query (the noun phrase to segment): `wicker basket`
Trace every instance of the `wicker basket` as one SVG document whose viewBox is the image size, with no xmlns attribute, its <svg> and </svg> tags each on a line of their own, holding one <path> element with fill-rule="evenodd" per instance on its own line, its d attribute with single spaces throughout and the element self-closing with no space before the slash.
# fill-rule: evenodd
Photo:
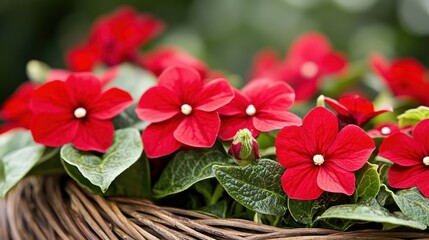
<svg viewBox="0 0 429 240">
<path fill-rule="evenodd" d="M 10 239 L 124 239 L 250 239 L 254 240 L 261 239 L 386 239 L 418 239 L 429 238 L 429 233 L 423 232 L 415 232 L 367 230 L 344 232 L 326 229 L 306 228 L 282 229 L 255 223 L 250 221 L 237 219 L 220 219 L 195 212 L 181 209 L 166 207 L 159 207 L 144 199 L 122 198 L 117 197 L 108 199 L 88 193 L 80 188 L 72 181 L 67 181 L 64 190 L 58 178 L 53 177 L 45 178 L 33 178 L 27 179 L 20 184 L 9 194 L 7 199 L 0 202 L 0 240 Z"/>
</svg>

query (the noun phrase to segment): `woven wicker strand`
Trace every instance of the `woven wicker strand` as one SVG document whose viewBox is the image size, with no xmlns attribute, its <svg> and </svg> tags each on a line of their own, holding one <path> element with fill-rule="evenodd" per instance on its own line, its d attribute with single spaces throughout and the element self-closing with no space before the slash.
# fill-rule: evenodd
<svg viewBox="0 0 429 240">
<path fill-rule="evenodd" d="M 159 207 L 149 201 L 142 199 L 116 197 L 108 199 L 85 192 L 73 182 L 69 181 L 63 190 L 57 177 L 37 178 L 32 177 L 22 182 L 10 193 L 6 200 L 0 201 L 0 239 L 4 240 L 11 239 L 101 239 L 105 240 L 116 239 L 164 239 L 168 240 L 193 239 L 210 240 L 215 239 L 250 240 L 273 239 L 403 239 L 420 239 L 429 238 L 429 232 L 410 232 L 367 230 L 344 232 L 326 229 L 306 228 L 283 229 L 255 223 L 250 221 L 239 219 L 220 219 L 192 211 L 168 207 Z"/>
</svg>

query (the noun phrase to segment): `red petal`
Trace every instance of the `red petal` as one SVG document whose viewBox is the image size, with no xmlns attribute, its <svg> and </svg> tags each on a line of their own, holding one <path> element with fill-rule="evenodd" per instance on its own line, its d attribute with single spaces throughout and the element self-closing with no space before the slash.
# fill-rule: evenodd
<svg viewBox="0 0 429 240">
<path fill-rule="evenodd" d="M 118 88 L 111 88 L 98 97 L 93 103 L 91 107 L 88 109 L 90 113 L 91 118 L 104 119 L 111 119 L 122 111 L 126 108 L 132 104 L 133 100 L 129 93 Z"/>
<path fill-rule="evenodd" d="M 357 117 L 358 122 L 357 122 L 359 126 L 362 126 L 369 122 L 371 119 L 383 113 L 388 112 L 392 112 L 393 110 L 394 109 L 390 106 L 387 106 L 381 109 L 368 114 L 361 115 Z"/>
<path fill-rule="evenodd" d="M 303 129 L 307 137 L 307 142 L 305 142 L 310 148 L 312 153 L 317 154 L 323 154 L 327 151 L 329 146 L 333 143 L 338 133 L 338 122 L 337 118 L 334 113 L 325 108 L 321 107 L 316 107 L 308 113 L 305 117 L 303 121 Z"/>
<path fill-rule="evenodd" d="M 424 119 L 426 120 L 423 120 L 414 127 L 413 133 L 413 137 L 415 140 L 417 142 L 421 144 L 423 149 L 425 150 L 425 156 L 429 156 L 429 136 L 428 138 L 429 130 L 429 119 Z"/>
<path fill-rule="evenodd" d="M 183 145 L 175 139 L 173 133 L 175 131 L 182 120 L 181 116 L 177 116 L 173 118 L 163 122 L 150 124 L 143 132 L 142 137 L 144 148 L 146 155 L 150 158 L 155 158 L 167 155 L 172 153 L 179 149 Z"/>
<path fill-rule="evenodd" d="M 351 117 L 351 113 L 349 112 L 348 108 L 339 102 L 334 99 L 327 97 L 325 97 L 325 102 L 331 107 L 340 115 L 346 116 L 347 117 Z"/>
<path fill-rule="evenodd" d="M 302 82 L 298 83 L 297 82 L 293 85 L 295 92 L 295 100 L 298 101 L 305 101 L 309 100 L 319 91 L 318 80 L 317 78 L 309 79 L 297 78 Z"/>
<path fill-rule="evenodd" d="M 10 122 L 9 126 L 15 125 L 24 127 L 29 129 L 31 124 L 32 116 L 33 115 L 29 105 L 30 99 L 33 93 L 37 86 L 30 82 L 26 82 L 21 84 L 17 90 L 5 101 L 0 111 L 0 119 Z"/>
<path fill-rule="evenodd" d="M 268 77 L 272 77 L 272 75 L 279 66 L 280 65 L 280 61 L 278 56 L 274 50 L 270 49 L 265 49 L 258 53 L 254 58 L 253 63 L 252 72 L 251 74 L 252 78 Z"/>
<path fill-rule="evenodd" d="M 293 125 L 301 125 L 303 121 L 299 117 L 292 113 L 284 111 L 270 111 L 272 112 L 265 111 L 261 111 L 254 116 L 253 120 L 253 124 L 255 128 L 262 132 L 266 132 L 271 131 L 276 129 L 280 129 L 286 126 Z"/>
<path fill-rule="evenodd" d="M 425 171 L 420 174 L 419 173 L 419 177 L 417 180 L 417 186 L 421 193 L 427 198 L 429 198 L 429 180 L 428 182 L 429 176 L 429 171 L 426 169 Z"/>
<path fill-rule="evenodd" d="M 97 78 L 91 74 L 84 73 L 86 74 L 73 74 L 65 81 L 65 85 L 69 91 L 71 96 L 74 101 L 75 106 L 81 106 L 86 107 L 91 106 L 91 103 L 101 94 L 102 88 L 101 81 Z"/>
<path fill-rule="evenodd" d="M 197 71 L 191 68 L 187 67 L 182 67 L 174 66 L 166 69 L 159 77 L 159 86 L 162 86 L 168 88 L 179 96 L 180 101 L 184 104 L 189 104 L 194 107 L 194 103 L 192 101 L 197 93 L 200 92 L 203 85 L 203 81 Z"/>
<path fill-rule="evenodd" d="M 289 198 L 299 200 L 314 200 L 320 197 L 323 191 L 317 184 L 317 176 L 320 168 L 305 164 L 301 165 L 286 169 L 286 170 L 282 176 L 282 186 L 285 192 Z"/>
<path fill-rule="evenodd" d="M 399 165 L 404 166 L 411 166 L 421 164 L 423 159 L 426 155 L 424 150 L 420 144 L 415 140 L 409 136 L 401 132 L 396 133 L 391 135 L 384 140 L 381 145 L 379 151 L 379 155 L 384 158 L 388 159 Z"/>
<path fill-rule="evenodd" d="M 205 112 L 196 110 L 189 116 L 185 117 L 174 132 L 174 136 L 176 140 L 186 145 L 197 147 L 211 147 L 215 142 L 218 133 L 220 128 L 220 120 L 217 112 Z"/>
<path fill-rule="evenodd" d="M 355 171 L 361 168 L 366 162 L 375 148 L 375 145 L 372 139 L 360 128 L 355 125 L 346 125 L 339 133 L 326 154 L 326 158 L 331 162 L 335 164 L 345 170 L 350 171 Z"/>
<path fill-rule="evenodd" d="M 46 83 L 34 91 L 34 92 L 30 100 L 30 109 L 35 113 L 45 112 L 43 113 L 72 113 L 75 107 L 74 102 L 71 98 L 68 90 L 64 82 L 58 80 Z"/>
<path fill-rule="evenodd" d="M 249 99 L 236 89 L 235 88 L 233 89 L 235 97 L 226 105 L 218 109 L 219 114 L 223 116 L 224 116 L 245 115 L 245 111 L 246 109 L 250 104 Z"/>
<path fill-rule="evenodd" d="M 278 81 L 274 82 L 261 80 L 262 81 L 253 81 L 247 84 L 242 90 L 243 95 L 247 96 L 250 101 L 250 103 L 254 105 L 257 111 L 262 110 L 268 112 L 272 110 L 283 111 L 287 111 L 293 105 L 294 101 L 295 95 L 293 90 L 287 83 Z"/>
<path fill-rule="evenodd" d="M 307 164 L 313 165 L 312 159 L 315 154 L 311 149 L 311 147 L 307 144 L 308 140 L 306 135 L 301 127 L 293 126 L 287 126 L 282 129 L 279 133 L 276 139 L 275 145 L 276 149 L 276 153 L 278 157 L 278 162 L 283 166 L 287 168 L 294 167 L 301 164 Z"/>
<path fill-rule="evenodd" d="M 317 62 L 323 57 L 331 51 L 331 48 L 328 39 L 324 36 L 318 33 L 308 33 L 297 38 L 294 42 L 287 57 L 288 60 L 293 60 L 297 62 L 300 61 L 315 61 Z"/>
<path fill-rule="evenodd" d="M 74 119 L 73 114 L 63 113 L 43 113 L 39 114 L 36 114 L 33 118 L 31 129 L 32 134 L 35 141 L 44 145 L 54 147 L 58 147 L 71 142 L 75 136 L 78 129 L 79 121 Z"/>
<path fill-rule="evenodd" d="M 142 96 L 137 105 L 136 112 L 138 116 L 142 119 L 146 121 L 153 122 L 160 122 L 169 119 L 174 116 L 180 112 L 181 106 L 180 100 L 174 91 L 173 91 L 168 88 L 157 86 L 158 87 L 153 87 L 146 91 Z"/>
<path fill-rule="evenodd" d="M 394 164 L 389 168 L 388 175 L 388 179 L 389 185 L 395 188 L 408 188 L 416 186 L 419 182 L 421 178 L 423 172 L 425 172 L 427 168 L 422 164 L 406 167 L 395 164 Z"/>
<path fill-rule="evenodd" d="M 389 77 L 389 64 L 381 55 L 377 54 L 374 54 L 370 56 L 370 62 L 371 66 L 376 73 L 385 81 L 388 81 Z"/>
<path fill-rule="evenodd" d="M 214 111 L 227 104 L 234 98 L 234 94 L 228 82 L 223 79 L 218 79 L 211 81 L 205 85 L 201 91 L 195 98 L 196 105 L 196 109 L 203 111 Z"/>
<path fill-rule="evenodd" d="M 64 81 L 70 76 L 71 72 L 67 71 L 68 70 L 58 69 L 53 69 L 48 72 L 47 81 L 59 80 Z"/>
<path fill-rule="evenodd" d="M 160 47 L 150 52 L 146 52 L 141 56 L 139 60 L 139 64 L 145 68 L 151 71 L 156 75 L 158 75 L 167 68 L 171 66 L 185 66 L 190 67 L 198 71 L 203 78 L 207 75 L 207 68 L 205 64 L 191 55 L 185 52 L 180 49 L 173 47 Z"/>
<path fill-rule="evenodd" d="M 219 132 L 219 136 L 223 141 L 227 141 L 233 139 L 238 130 L 246 128 L 250 130 L 252 132 L 252 136 L 255 137 L 259 134 L 259 131 L 255 129 L 252 123 L 252 118 L 244 115 L 238 115 L 234 116 L 230 116 L 226 117 L 221 116 L 221 126 Z"/>
<path fill-rule="evenodd" d="M 333 52 L 329 52 L 326 56 L 323 57 L 319 64 L 322 72 L 326 74 L 333 74 L 338 73 L 343 70 L 346 66 L 347 62 L 345 58 L 342 54 Z"/>
<path fill-rule="evenodd" d="M 99 60 L 100 60 L 100 50 L 97 46 L 85 45 L 83 46 L 79 46 L 71 50 L 67 53 L 67 64 L 71 70 L 76 72 L 91 71 Z"/>
<path fill-rule="evenodd" d="M 108 120 L 100 120 L 91 118 L 87 118 L 87 119 L 80 121 L 79 127 L 75 137 L 72 142 L 73 146 L 78 149 L 84 151 L 92 151 L 104 152 L 113 144 L 114 128 L 112 122 Z"/>
<path fill-rule="evenodd" d="M 325 162 L 320 168 L 317 178 L 317 183 L 319 187 L 325 191 L 335 193 L 343 193 L 347 195 L 352 195 L 355 189 L 355 177 L 353 172 L 350 172 L 337 167 L 336 165 L 329 162 Z"/>
</svg>

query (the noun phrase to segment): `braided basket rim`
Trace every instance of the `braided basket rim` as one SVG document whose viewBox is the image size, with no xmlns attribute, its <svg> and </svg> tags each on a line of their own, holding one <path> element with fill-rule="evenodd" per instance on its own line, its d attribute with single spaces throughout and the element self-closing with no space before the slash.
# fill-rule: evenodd
<svg viewBox="0 0 429 240">
<path fill-rule="evenodd" d="M 417 231 L 384 231 L 373 229 L 343 232 L 329 229 L 313 228 L 296 228 L 284 229 L 265 225 L 242 219 L 221 219 L 193 211 L 169 207 L 160 207 L 145 199 L 118 197 L 105 198 L 88 192 L 82 189 L 72 180 L 67 180 L 63 190 L 58 177 L 29 177 L 20 183 L 4 200 L 0 200 L 0 239 L 115 239 L 165 239 L 169 240 L 186 239 L 202 239 L 206 240 L 217 239 L 250 240 L 273 239 L 413 239 L 429 238 L 429 232 Z"/>
</svg>

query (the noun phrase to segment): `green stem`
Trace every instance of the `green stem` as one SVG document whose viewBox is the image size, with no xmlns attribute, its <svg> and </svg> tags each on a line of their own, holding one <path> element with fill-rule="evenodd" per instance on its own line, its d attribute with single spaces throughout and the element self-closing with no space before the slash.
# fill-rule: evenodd
<svg viewBox="0 0 429 240">
<path fill-rule="evenodd" d="M 224 189 L 221 184 L 218 183 L 212 195 L 209 204 L 210 202 L 209 206 L 210 205 L 217 203 L 220 198 L 222 197 L 224 190 Z"/>
</svg>

